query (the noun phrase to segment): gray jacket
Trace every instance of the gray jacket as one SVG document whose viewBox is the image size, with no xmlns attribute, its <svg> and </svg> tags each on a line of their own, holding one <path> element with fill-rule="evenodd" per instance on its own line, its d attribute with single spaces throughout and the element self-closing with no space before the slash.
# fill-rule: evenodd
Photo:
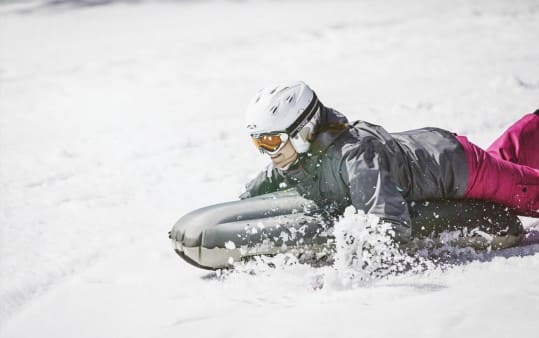
<svg viewBox="0 0 539 338">
<path fill-rule="evenodd" d="M 271 169 L 261 173 L 246 186 L 246 192 L 239 197 L 244 198 L 272 192 L 285 188 L 295 187 L 304 196 L 339 213 L 351 204 L 358 209 L 379 216 L 381 220 L 393 223 L 399 238 L 404 240 L 410 235 L 411 225 L 407 202 L 431 199 L 450 199 L 463 197 L 468 179 L 468 169 L 466 156 L 462 147 L 451 132 L 436 128 L 425 128 L 397 133 L 389 133 L 382 127 L 359 120 L 349 125 L 346 117 L 332 109 L 323 106 L 319 130 L 307 154 L 302 154 L 297 163 L 287 170 Z"/>
</svg>

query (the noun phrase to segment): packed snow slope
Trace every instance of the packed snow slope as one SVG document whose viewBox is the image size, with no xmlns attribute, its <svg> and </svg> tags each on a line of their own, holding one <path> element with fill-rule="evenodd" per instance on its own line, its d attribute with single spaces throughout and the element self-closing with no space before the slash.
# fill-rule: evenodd
<svg viewBox="0 0 539 338">
<path fill-rule="evenodd" d="M 243 128 L 243 110 L 258 88 L 278 82 L 301 79 L 312 85 L 324 103 L 355 119 L 363 119 L 396 131 L 434 125 L 462 133 L 481 146 L 487 146 L 502 130 L 525 113 L 539 108 L 539 4 L 536 0 L 518 1 L 97 1 L 0 2 L 0 337 L 396 337 L 537 337 L 539 333 L 539 245 L 488 254 L 472 262 L 369 281 L 353 286 L 338 283 L 336 267 L 315 268 L 299 264 L 269 270 L 261 265 L 255 275 L 239 273 L 222 278 L 185 264 L 172 251 L 166 234 L 178 217 L 196 208 L 236 198 L 246 181 L 268 161 L 256 152 Z"/>
</svg>

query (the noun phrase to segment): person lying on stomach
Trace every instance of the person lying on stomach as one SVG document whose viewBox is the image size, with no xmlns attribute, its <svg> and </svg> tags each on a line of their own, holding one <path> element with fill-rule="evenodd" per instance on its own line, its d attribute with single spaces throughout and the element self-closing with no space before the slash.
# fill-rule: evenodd
<svg viewBox="0 0 539 338">
<path fill-rule="evenodd" d="M 378 216 L 381 222 L 393 223 L 397 241 L 408 241 L 411 234 L 411 222 L 407 202 L 438 199 L 475 199 L 488 200 L 512 208 L 518 215 L 539 217 L 539 110 L 522 118 L 507 130 L 485 151 L 464 137 L 442 129 L 430 127 L 390 134 L 382 127 L 363 121 L 349 122 L 344 115 L 322 104 L 313 90 L 302 81 L 259 90 L 249 105 L 246 114 L 247 130 L 257 148 L 271 158 L 271 164 L 246 186 L 246 190 L 239 198 L 246 198 L 295 187 L 301 195 L 341 214 L 347 206 L 352 205 L 357 209 Z"/>
</svg>

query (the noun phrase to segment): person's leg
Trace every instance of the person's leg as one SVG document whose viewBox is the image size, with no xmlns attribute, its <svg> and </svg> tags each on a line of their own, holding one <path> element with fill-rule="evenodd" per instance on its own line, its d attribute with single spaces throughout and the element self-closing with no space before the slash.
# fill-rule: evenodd
<svg viewBox="0 0 539 338">
<path fill-rule="evenodd" d="M 539 170 L 526 166 L 513 163 L 491 155 L 462 136 L 457 136 L 457 138 L 464 148 L 466 153 L 469 169 L 469 180 L 466 189 L 465 198 L 489 200 L 501 204 L 505 205 L 515 210 L 519 215 L 534 217 L 539 217 Z"/>
<path fill-rule="evenodd" d="M 491 146 L 487 148 L 487 152 L 493 156 L 515 163 L 528 166 L 534 168 L 539 169 L 539 109 L 534 113 L 526 115 L 511 126 L 497 139 L 494 142 Z"/>
</svg>

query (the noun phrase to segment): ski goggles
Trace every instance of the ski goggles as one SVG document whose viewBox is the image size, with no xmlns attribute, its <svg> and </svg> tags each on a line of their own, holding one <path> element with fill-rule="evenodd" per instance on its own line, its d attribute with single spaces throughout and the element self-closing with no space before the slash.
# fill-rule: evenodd
<svg viewBox="0 0 539 338">
<path fill-rule="evenodd" d="M 284 147 L 287 142 L 289 138 L 288 134 L 283 132 L 279 132 L 281 133 L 276 133 L 255 135 L 251 135 L 253 142 L 258 149 L 262 152 L 272 155 L 278 152 Z"/>
</svg>

